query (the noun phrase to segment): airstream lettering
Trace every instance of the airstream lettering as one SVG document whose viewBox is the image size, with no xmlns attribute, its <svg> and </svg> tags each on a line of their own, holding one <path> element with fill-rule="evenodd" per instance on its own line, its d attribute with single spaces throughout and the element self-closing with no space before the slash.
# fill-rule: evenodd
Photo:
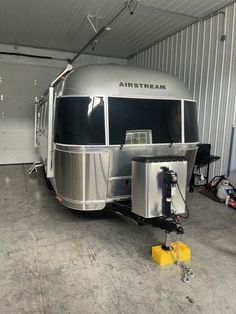
<svg viewBox="0 0 236 314">
<path fill-rule="evenodd" d="M 140 83 L 124 82 L 121 81 L 119 84 L 119 87 L 125 87 L 138 88 L 142 88 L 159 89 L 166 89 L 166 86 L 163 84 L 150 84 Z"/>
</svg>

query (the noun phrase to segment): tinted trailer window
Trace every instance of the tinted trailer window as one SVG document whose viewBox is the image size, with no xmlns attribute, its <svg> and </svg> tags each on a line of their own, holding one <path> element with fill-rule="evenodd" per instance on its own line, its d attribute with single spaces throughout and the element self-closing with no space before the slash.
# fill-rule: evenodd
<svg viewBox="0 0 236 314">
<path fill-rule="evenodd" d="M 185 101 L 184 106 L 184 115 L 185 135 L 185 141 L 186 143 L 190 143 L 199 142 L 198 124 L 197 119 L 197 107 L 196 102 L 190 101 Z"/>
<path fill-rule="evenodd" d="M 109 97 L 108 103 L 109 107 L 109 145 L 130 144 L 133 137 L 142 139 L 136 144 L 150 144 L 150 137 L 153 143 L 177 143 L 181 142 L 181 102 L 177 100 L 135 99 L 133 98 L 121 98 Z M 147 138 L 147 143 L 144 139 Z"/>
<path fill-rule="evenodd" d="M 102 97 L 61 97 L 57 99 L 56 107 L 55 122 L 55 139 L 54 139 L 56 143 L 76 145 L 104 145 L 105 143 L 104 111 L 104 102 Z"/>
</svg>

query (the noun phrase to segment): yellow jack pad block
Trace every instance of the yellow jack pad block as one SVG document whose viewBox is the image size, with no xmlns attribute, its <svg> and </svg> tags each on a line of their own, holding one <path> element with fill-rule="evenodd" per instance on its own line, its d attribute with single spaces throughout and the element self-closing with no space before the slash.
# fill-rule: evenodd
<svg viewBox="0 0 236 314">
<path fill-rule="evenodd" d="M 172 252 L 162 249 L 162 245 L 158 246 L 153 246 L 152 249 L 152 257 L 156 263 L 157 262 L 160 265 L 169 265 L 175 263 L 177 260 L 176 244 L 174 241 L 171 245 L 173 249 Z M 186 245 L 183 242 L 179 241 L 179 255 L 180 261 L 184 261 L 192 259 L 191 258 L 191 249 Z"/>
</svg>

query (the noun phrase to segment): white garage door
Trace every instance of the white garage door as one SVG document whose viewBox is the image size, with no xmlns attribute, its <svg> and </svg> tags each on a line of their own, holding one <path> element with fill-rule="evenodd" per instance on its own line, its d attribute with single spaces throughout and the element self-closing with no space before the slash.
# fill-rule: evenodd
<svg viewBox="0 0 236 314">
<path fill-rule="evenodd" d="M 0 63 L 0 164 L 26 163 L 36 161 L 38 158 L 33 143 L 34 117 L 34 101 L 35 97 L 39 97 L 48 86 L 50 82 L 55 76 L 59 72 L 59 68 L 53 68 L 25 65 Z"/>
</svg>

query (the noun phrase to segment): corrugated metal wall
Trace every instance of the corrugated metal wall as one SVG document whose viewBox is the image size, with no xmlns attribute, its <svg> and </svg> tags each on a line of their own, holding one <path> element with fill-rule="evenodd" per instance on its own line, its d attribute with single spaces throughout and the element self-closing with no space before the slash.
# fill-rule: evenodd
<svg viewBox="0 0 236 314">
<path fill-rule="evenodd" d="M 66 61 L 29 58 L 18 56 L 1 55 L 0 58 L 0 164 L 26 163 L 38 160 L 38 156 L 33 144 L 34 114 L 34 103 L 35 97 L 40 97 L 49 85 L 52 80 L 58 75 L 65 65 Z M 127 60 L 123 59 L 101 57 L 86 55 L 81 55 L 76 65 L 96 64 L 101 63 L 112 63 L 127 64 Z M 69 58 L 68 54 L 58 52 L 46 51 L 42 51 L 35 49 L 22 48 L 17 49 L 17 52 L 26 53 L 38 55 L 46 55 L 53 56 L 65 59 Z M 6 49 L 11 51 L 16 52 L 14 49 Z M 3 48 L 10 48 L 8 47 L 0 47 Z"/>
<path fill-rule="evenodd" d="M 211 168 L 211 176 L 226 173 L 228 161 L 231 130 L 235 114 L 236 98 L 236 31 L 236 4 L 224 8 L 225 15 L 219 14 L 204 21 L 199 22 L 169 37 L 148 49 L 134 56 L 128 60 L 128 64 L 138 66 L 166 71 L 179 77 L 187 86 L 192 93 L 194 97 L 198 102 L 198 116 L 201 141 L 212 144 L 211 154 L 220 155 L 221 159 L 214 164 Z M 236 164 L 235 153 L 231 173 L 235 172 Z M 224 33 L 226 36 L 226 40 L 222 42 L 221 37 Z M 236 150 L 236 142 L 233 149 Z M 233 179 L 236 185 L 236 178 Z"/>
</svg>

